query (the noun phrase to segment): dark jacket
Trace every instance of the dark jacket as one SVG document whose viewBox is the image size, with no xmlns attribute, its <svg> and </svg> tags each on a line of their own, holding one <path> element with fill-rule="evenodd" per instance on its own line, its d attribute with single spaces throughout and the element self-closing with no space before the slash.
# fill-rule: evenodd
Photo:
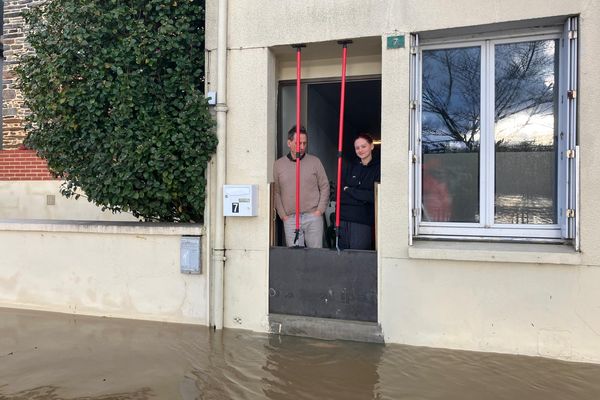
<svg viewBox="0 0 600 400">
<path fill-rule="evenodd" d="M 353 222 L 369 225 L 374 225 L 374 188 L 375 182 L 380 182 L 380 163 L 378 159 L 373 158 L 369 164 L 364 167 L 359 160 L 347 165 L 343 170 L 340 203 L 340 219 L 344 221 Z M 346 191 L 343 187 L 347 187 Z"/>
</svg>

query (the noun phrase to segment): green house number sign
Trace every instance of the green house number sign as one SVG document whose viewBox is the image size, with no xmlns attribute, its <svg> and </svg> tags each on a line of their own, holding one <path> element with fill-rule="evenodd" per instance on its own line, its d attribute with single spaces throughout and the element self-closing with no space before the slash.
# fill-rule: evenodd
<svg viewBox="0 0 600 400">
<path fill-rule="evenodd" d="M 393 49 L 404 48 L 405 46 L 405 37 L 404 35 L 401 35 L 397 36 L 391 36 L 387 37 L 387 48 L 389 49 Z"/>
</svg>

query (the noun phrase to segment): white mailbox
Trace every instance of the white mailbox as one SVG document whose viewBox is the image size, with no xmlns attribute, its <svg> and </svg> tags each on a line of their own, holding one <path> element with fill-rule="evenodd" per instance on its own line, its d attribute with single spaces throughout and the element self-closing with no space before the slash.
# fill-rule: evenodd
<svg viewBox="0 0 600 400">
<path fill-rule="evenodd" d="M 258 185 L 223 185 L 223 208 L 224 216 L 257 216 L 258 206 Z"/>
</svg>

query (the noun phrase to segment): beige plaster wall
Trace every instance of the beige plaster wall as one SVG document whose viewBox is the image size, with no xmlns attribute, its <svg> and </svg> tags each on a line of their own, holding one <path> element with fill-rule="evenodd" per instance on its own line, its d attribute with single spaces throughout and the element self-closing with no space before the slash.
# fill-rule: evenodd
<svg viewBox="0 0 600 400">
<path fill-rule="evenodd" d="M 597 71 L 597 56 L 600 52 L 600 3 L 592 1 L 545 1 L 487 0 L 357 1 L 311 0 L 302 2 L 270 0 L 255 2 L 229 0 L 228 153 L 227 183 L 257 183 L 260 187 L 260 216 L 252 219 L 227 220 L 227 246 L 225 325 L 261 330 L 267 317 L 268 255 L 267 187 L 274 152 L 276 81 L 295 77 L 288 45 L 301 42 L 312 43 L 303 53 L 307 55 L 303 78 L 327 78 L 340 76 L 337 39 L 375 40 L 376 46 L 364 46 L 350 58 L 349 71 L 356 74 L 380 74 L 382 81 L 382 180 L 380 189 L 379 250 L 380 267 L 379 319 L 387 341 L 407 344 L 536 355 L 600 362 L 600 247 L 594 244 L 600 234 L 600 212 L 596 204 L 599 196 L 600 144 L 596 130 L 600 123 L 600 114 L 594 110 L 600 99 L 600 75 Z M 491 244 L 470 245 L 459 242 L 452 244 L 454 255 L 441 260 L 437 249 L 410 250 L 408 229 L 409 215 L 409 48 L 386 50 L 386 36 L 410 33 L 558 16 L 580 14 L 580 51 L 579 132 L 581 147 L 581 253 L 574 253 L 569 246 L 554 246 L 551 251 L 522 243 L 517 250 Z M 216 46 L 216 25 L 208 25 L 207 48 L 210 52 Z M 215 21 L 217 0 L 209 0 L 207 4 L 210 21 Z M 322 54 L 310 57 L 310 46 L 319 47 Z M 503 255 L 499 261 L 495 256 L 500 250 Z M 211 82 L 217 82 L 212 68 Z"/>
<path fill-rule="evenodd" d="M 269 203 L 268 185 L 275 146 L 273 134 L 275 115 L 274 87 L 270 79 L 257 79 L 257 77 L 273 76 L 274 70 L 272 55 L 267 47 L 241 51 L 230 51 L 228 55 L 228 95 L 227 180 L 227 184 L 259 184 L 259 208 L 257 217 L 226 217 L 226 236 L 227 260 L 225 266 L 225 307 L 224 322 L 225 326 L 235 326 L 264 331 L 268 306 L 268 271 Z"/>
<path fill-rule="evenodd" d="M 114 214 L 109 211 L 103 212 L 100 207 L 95 206 L 82 197 L 77 200 L 73 198 L 68 199 L 61 195 L 59 189 L 62 181 L 0 181 L 0 220 L 7 219 L 42 219 L 65 220 L 88 220 L 111 221 L 138 221 L 131 214 L 125 213 Z M 48 196 L 53 196 L 55 205 L 48 205 Z"/>
<path fill-rule="evenodd" d="M 384 258 L 382 268 L 381 319 L 387 341 L 434 347 L 441 347 L 545 356 L 573 360 L 600 361 L 600 320 L 598 313 L 600 306 L 600 267 L 507 263 L 491 263 L 432 260 L 415 260 Z"/>
<path fill-rule="evenodd" d="M 206 271 L 199 275 L 181 274 L 180 269 L 180 238 L 182 234 L 198 234 L 202 231 L 200 227 L 148 226 L 106 224 L 102 225 L 84 224 L 36 224 L 24 223 L 0 223 L 0 307 L 22 308 L 80 314 L 187 323 L 208 325 L 208 295 Z"/>
<path fill-rule="evenodd" d="M 571 1 L 551 0 L 530 0 L 525 3 L 518 0 L 452 0 L 316 0 L 296 1 L 264 0 L 249 2 L 245 0 L 229 0 L 229 47 L 238 49 L 314 42 L 381 35 L 386 33 L 422 31 L 460 27 L 564 15 L 593 13 L 596 5 L 594 0 L 575 0 Z M 217 7 L 218 0 L 207 0 L 207 20 L 209 24 L 216 23 Z M 209 25 L 206 48 L 211 49 L 216 48 L 216 26 Z"/>
<path fill-rule="evenodd" d="M 580 147 L 580 194 L 581 246 L 585 264 L 600 265 L 600 246 L 597 245 L 597 241 L 600 236 L 600 208 L 597 200 L 600 196 L 600 158 L 598 154 L 600 150 L 600 138 L 597 133 L 600 122 L 600 114 L 597 109 L 600 102 L 600 75 L 597 67 L 600 50 L 600 2 L 590 2 L 580 17 L 580 28 L 581 34 L 578 39 L 580 44 L 579 97 L 578 107 L 579 117 L 578 123 Z"/>
</svg>

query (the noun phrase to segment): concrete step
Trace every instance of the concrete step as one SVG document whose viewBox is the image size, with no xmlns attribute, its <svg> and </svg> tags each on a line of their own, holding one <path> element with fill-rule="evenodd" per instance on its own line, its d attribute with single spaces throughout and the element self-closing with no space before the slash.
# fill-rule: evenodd
<svg viewBox="0 0 600 400">
<path fill-rule="evenodd" d="M 308 337 L 329 340 L 345 340 L 363 342 L 380 343 L 384 343 L 384 336 L 378 323 L 311 317 L 277 314 L 269 314 L 269 319 L 270 333 L 275 334 Z"/>
</svg>

